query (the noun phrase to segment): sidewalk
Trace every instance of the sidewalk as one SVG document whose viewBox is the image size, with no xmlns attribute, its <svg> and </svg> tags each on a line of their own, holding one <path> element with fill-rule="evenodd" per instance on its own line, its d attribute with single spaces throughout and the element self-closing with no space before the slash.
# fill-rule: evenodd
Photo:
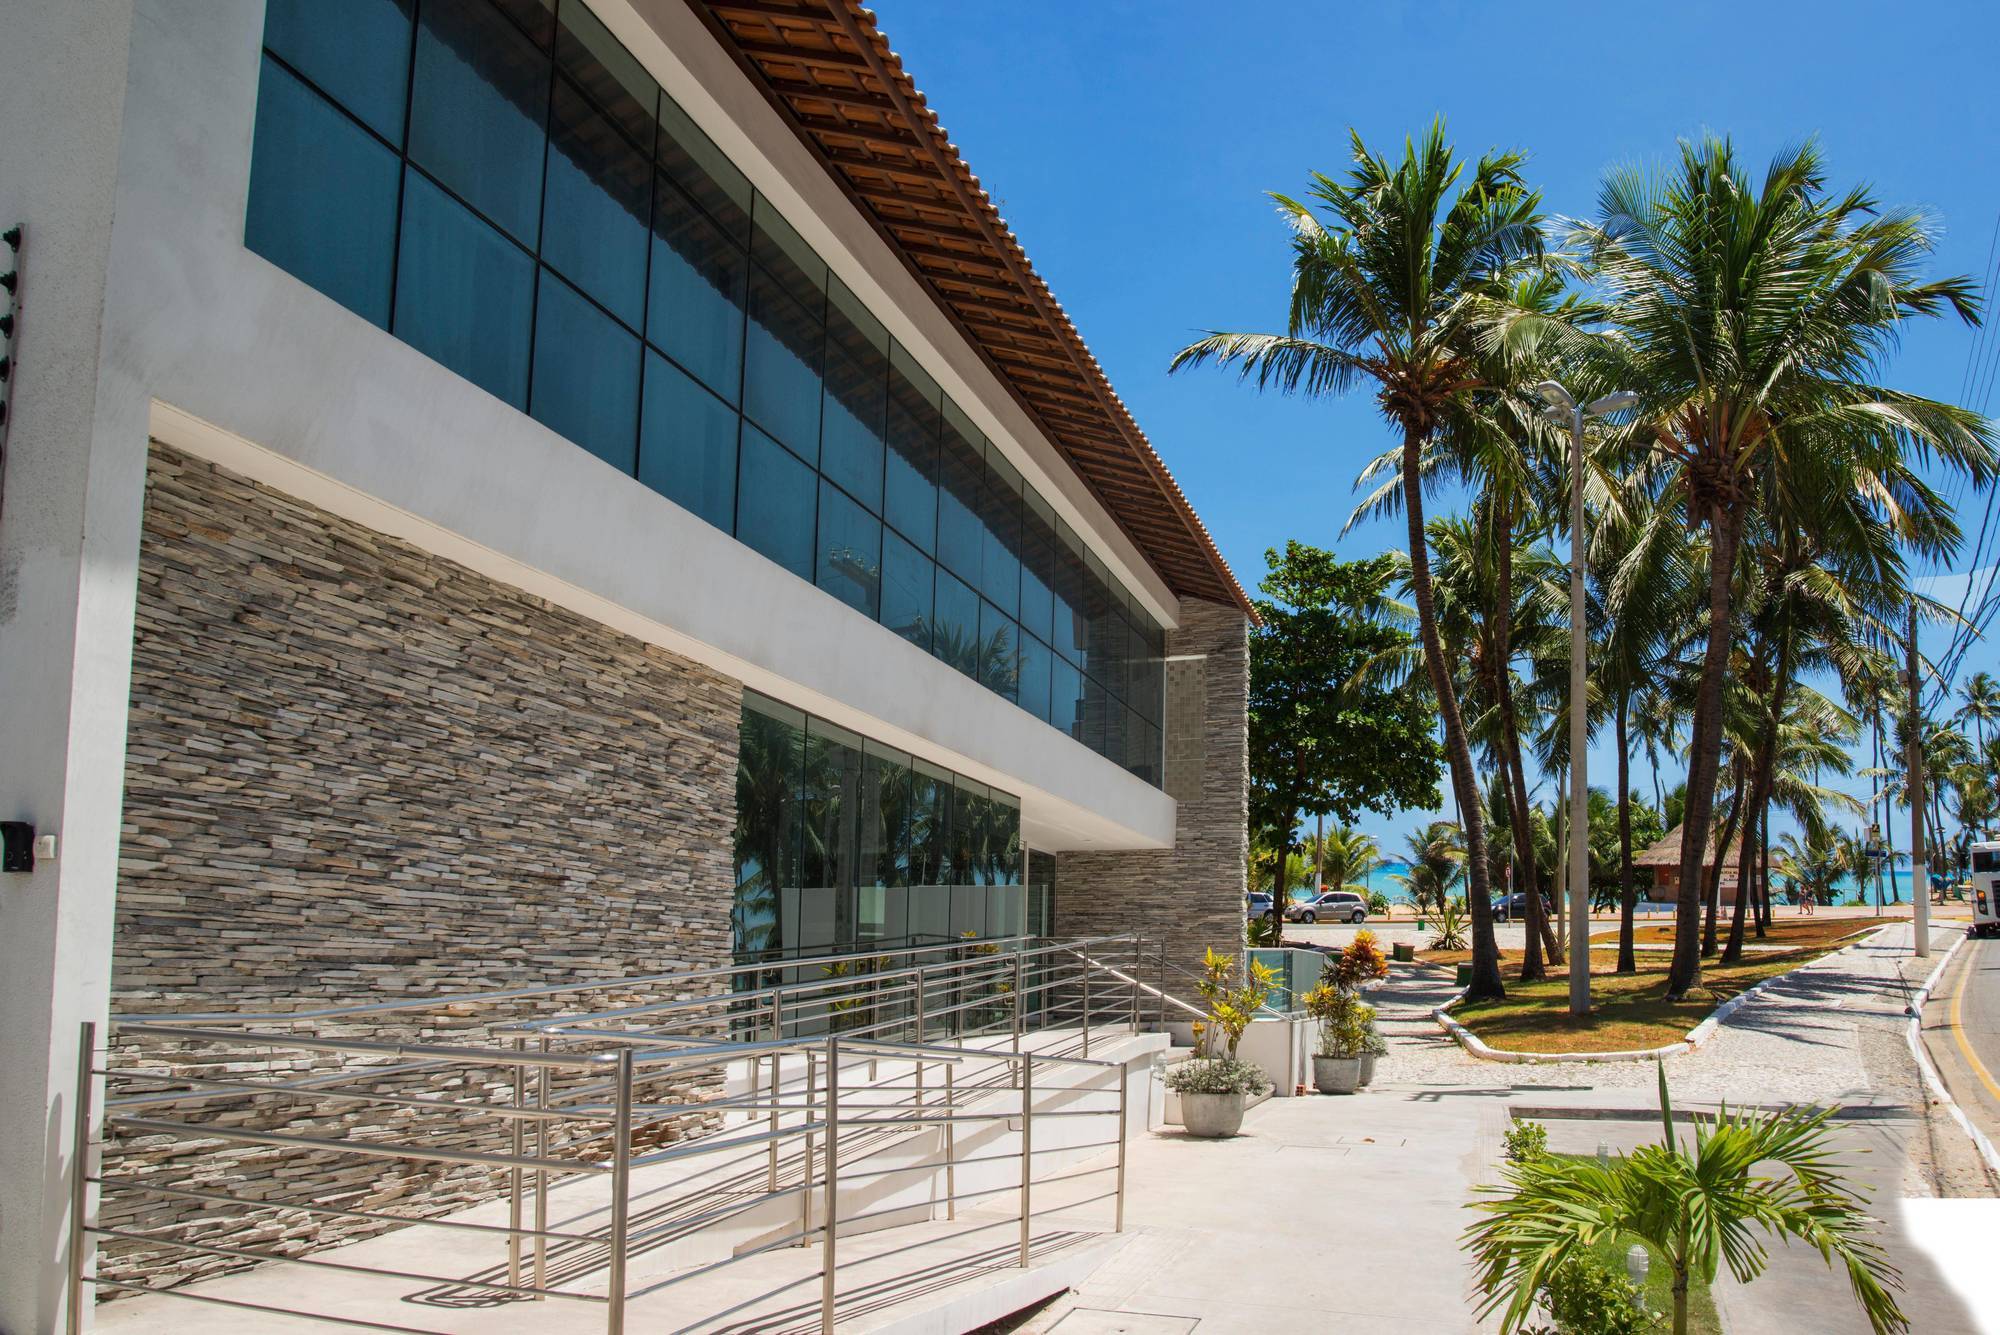
<svg viewBox="0 0 2000 1335">
<path fill-rule="evenodd" d="M 1127 1244 L 1073 1294 L 1020 1329 L 1057 1335 L 1226 1335 L 1296 1331 L 1445 1332 L 1480 1330 L 1468 1301 L 1470 1272 L 1457 1244 L 1479 1184 L 1497 1181 L 1502 1136 L 1514 1114 L 1548 1116 L 1553 1147 L 1570 1153 L 1628 1149 L 1658 1134 L 1655 1074 L 1652 1064 L 1507 1065 L 1473 1060 L 1437 1030 L 1428 1011 L 1454 991 L 1443 971 L 1417 971 L 1374 991 L 1392 1047 L 1374 1087 L 1358 1096 L 1270 1100 L 1250 1112 L 1241 1138 L 1216 1143 L 1156 1134 L 1132 1142 Z M 1914 1330 L 1956 1335 L 1976 1329 L 1904 1224 L 1898 1197 L 1930 1195 L 1924 1107 L 1901 1031 L 1903 998 L 1929 966 L 1908 956 L 1909 927 L 1896 923 L 1881 937 L 1818 961 L 1742 1006 L 1708 1047 L 1667 1064 L 1677 1105 L 1808 1102 L 1842 1105 L 1839 1142 L 1872 1192 L 1891 1255 L 1903 1271 Z M 1844 1285 L 1812 1252 L 1779 1252 L 1769 1273 L 1748 1289 L 1721 1284 L 1716 1295 L 1732 1335 L 1810 1329 L 1835 1335 L 1867 1330 Z M 1936 953 L 1949 944 L 1950 931 L 1939 931 Z"/>
</svg>

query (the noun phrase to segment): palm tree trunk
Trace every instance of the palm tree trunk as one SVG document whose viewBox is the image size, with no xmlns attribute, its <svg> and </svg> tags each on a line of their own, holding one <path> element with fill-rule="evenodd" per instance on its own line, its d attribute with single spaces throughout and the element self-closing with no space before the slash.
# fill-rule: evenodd
<svg viewBox="0 0 2000 1335">
<path fill-rule="evenodd" d="M 1467 994 L 1468 999 L 1499 999 L 1505 996 L 1493 924 L 1485 827 L 1476 775 L 1450 672 L 1439 637 L 1424 523 L 1421 469 L 1422 433 L 1412 427 L 1405 427 L 1401 472 L 1408 532 L 1412 589 L 1427 668 L 1437 697 L 1450 769 L 1466 846 L 1469 908 L 1471 923 L 1471 976 Z"/>
<path fill-rule="evenodd" d="M 1618 816 L 1620 847 L 1620 918 L 1617 974 L 1631 974 L 1637 972 L 1634 945 L 1634 921 L 1636 905 L 1636 890 L 1634 878 L 1627 739 L 1630 692 L 1621 688 L 1616 702 L 1614 720 L 1617 767 Z"/>
<path fill-rule="evenodd" d="M 1751 796 L 1745 836 L 1739 861 L 1737 894 L 1728 942 L 1723 954 L 1723 963 L 1734 963 L 1741 959 L 1747 901 L 1754 887 L 1753 875 L 1756 865 L 1756 842 L 1749 837 L 1766 820 L 1774 778 L 1778 740 L 1789 683 L 1791 635 L 1782 631 L 1778 638 L 1776 669 L 1769 705 L 1769 720 L 1759 739 L 1759 748 L 1753 764 Z"/>
<path fill-rule="evenodd" d="M 1713 872 L 1707 875 L 1706 896 L 1706 912 L 1702 948 L 1703 957 L 1715 954 L 1717 950 L 1721 875 L 1729 847 L 1734 840 L 1746 806 L 1746 789 L 1749 785 L 1749 765 L 1739 754 L 1732 760 L 1733 788 L 1728 814 L 1717 839 Z"/>
<path fill-rule="evenodd" d="M 1486 613 L 1493 640 L 1490 668 L 1494 699 L 1501 712 L 1501 757 L 1503 784 L 1508 796 L 1515 865 L 1523 869 L 1524 913 L 1524 950 L 1519 976 L 1524 983 L 1546 977 L 1546 963 L 1562 963 L 1560 950 L 1553 948 L 1542 908 L 1538 875 L 1534 860 L 1526 782 L 1511 676 L 1511 625 L 1513 614 L 1512 562 L 1512 517 L 1489 505 L 1486 519 L 1493 528 L 1496 547 L 1496 576 L 1493 605 Z"/>
<path fill-rule="evenodd" d="M 1732 628 L 1732 581 L 1739 537 L 1737 516 L 1722 504 L 1712 502 L 1708 518 L 1711 540 L 1709 583 L 1709 624 L 1691 743 L 1675 921 L 1675 945 L 1666 992 L 1668 1000 L 1678 1000 L 1699 981 L 1702 872 L 1719 771 L 1722 734 L 1722 695 Z"/>
</svg>

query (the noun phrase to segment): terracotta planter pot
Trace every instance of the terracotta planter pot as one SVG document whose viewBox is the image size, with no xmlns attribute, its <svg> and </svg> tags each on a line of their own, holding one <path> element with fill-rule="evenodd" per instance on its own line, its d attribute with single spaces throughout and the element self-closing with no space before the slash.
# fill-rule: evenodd
<svg viewBox="0 0 2000 1335">
<path fill-rule="evenodd" d="M 1314 1086 L 1321 1094 L 1353 1094 L 1358 1091 L 1361 1081 L 1362 1059 L 1358 1057 L 1342 1058 L 1315 1055 L 1313 1059 Z"/>
<path fill-rule="evenodd" d="M 1240 1131 L 1248 1096 L 1241 1094 L 1183 1093 L 1179 1097 L 1183 1128 L 1188 1134 L 1199 1137 L 1220 1138 L 1234 1136 Z"/>
</svg>

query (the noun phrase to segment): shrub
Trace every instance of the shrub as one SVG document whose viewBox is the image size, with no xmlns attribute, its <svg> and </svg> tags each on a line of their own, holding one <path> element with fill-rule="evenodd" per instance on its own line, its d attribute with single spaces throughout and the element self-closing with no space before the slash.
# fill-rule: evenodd
<svg viewBox="0 0 2000 1335">
<path fill-rule="evenodd" d="M 1257 1095 L 1269 1088 L 1270 1082 L 1259 1067 L 1231 1056 L 1193 1058 L 1170 1066 L 1164 1078 L 1165 1087 L 1176 1094 L 1234 1094 Z"/>
<path fill-rule="evenodd" d="M 1374 933 L 1364 929 L 1356 934 L 1354 938 L 1340 954 L 1334 965 L 1334 977 L 1338 985 L 1351 991 L 1356 990 L 1364 984 L 1387 977 L 1389 965 Z"/>
<path fill-rule="evenodd" d="M 1225 1040 L 1227 1049 L 1222 1055 L 1233 1060 L 1243 1033 L 1266 998 L 1277 977 L 1275 971 L 1258 961 L 1248 962 L 1249 981 L 1241 986 L 1231 986 L 1230 976 L 1235 970 L 1235 960 L 1210 948 L 1205 953 L 1202 978 L 1197 981 L 1197 991 L 1209 1008 L 1206 1019 L 1194 1025 L 1197 1050 L 1202 1057 L 1216 1057 L 1215 1045 L 1218 1038 Z"/>
<path fill-rule="evenodd" d="M 1505 1158 L 1511 1163 L 1522 1164 L 1546 1158 L 1548 1137 L 1546 1127 L 1539 1123 L 1531 1121 L 1515 1121 L 1506 1133 L 1503 1141 Z"/>
<path fill-rule="evenodd" d="M 1301 998 L 1308 1017 L 1319 1022 L 1319 1056 L 1351 1059 L 1373 1049 L 1375 1009 L 1351 991 L 1333 984 L 1322 983 Z"/>
<path fill-rule="evenodd" d="M 1430 948 L 1436 950 L 1460 950 L 1466 947 L 1466 931 L 1468 925 L 1465 902 L 1461 897 L 1445 901 L 1434 913 L 1435 934 L 1429 943 Z"/>
<path fill-rule="evenodd" d="M 1642 1335 L 1654 1325 L 1642 1302 L 1638 1291 L 1625 1276 L 1591 1254 L 1577 1253 L 1556 1267 L 1540 1295 L 1540 1305 L 1547 1312 L 1557 1335 Z"/>
</svg>

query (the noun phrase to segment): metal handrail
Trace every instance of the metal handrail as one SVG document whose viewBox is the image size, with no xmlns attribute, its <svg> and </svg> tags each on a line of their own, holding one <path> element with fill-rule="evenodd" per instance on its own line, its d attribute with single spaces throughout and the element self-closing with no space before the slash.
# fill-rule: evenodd
<svg viewBox="0 0 2000 1335">
<path fill-rule="evenodd" d="M 1089 1056 L 1093 1030 L 1111 1024 L 1138 1033 L 1143 1010 L 1190 1007 L 1135 976 L 1146 960 L 1143 942 L 1132 934 L 1060 942 L 1024 936 L 881 952 L 926 962 L 562 1015 L 471 1021 L 494 1045 L 347 1038 L 280 1028 L 306 1020 L 398 1015 L 609 989 L 680 988 L 694 981 L 845 962 L 852 955 L 292 1012 L 116 1017 L 121 1059 L 147 1064 L 113 1070 L 87 1025 L 77 1105 L 80 1145 L 88 1144 L 94 1077 L 182 1087 L 113 1097 L 103 1106 L 105 1131 L 457 1165 L 504 1174 L 509 1223 L 483 1224 L 201 1191 L 90 1169 L 78 1155 L 71 1274 L 73 1320 L 86 1285 L 204 1300 L 207 1296 L 86 1274 L 88 1238 L 136 1241 L 230 1261 L 296 1260 L 330 1269 L 350 1266 L 234 1246 L 210 1232 L 189 1237 L 108 1226 L 84 1215 L 87 1188 L 381 1223 L 469 1228 L 507 1239 L 506 1271 L 457 1278 L 358 1265 L 351 1268 L 517 1298 L 582 1297 L 548 1285 L 548 1244 L 604 1247 L 606 1331 L 623 1332 L 632 1245 L 657 1245 L 770 1201 L 797 1200 L 799 1227 L 732 1253 L 732 1259 L 818 1236 L 822 1252 L 822 1326 L 832 1332 L 839 1230 L 882 1211 L 840 1215 L 839 1182 L 942 1172 L 947 1218 L 963 1199 L 1019 1192 L 1019 1263 L 1028 1265 L 1037 1156 L 1115 1145 L 1116 1162 L 1071 1174 L 1116 1173 L 1115 1202 L 1114 1227 L 1122 1231 L 1128 1064 Z M 235 1123 L 131 1115 L 174 1103 L 201 1108 L 266 1096 L 367 1103 L 463 1118 L 467 1137 L 507 1136 L 508 1151 L 250 1129 Z M 332 1054 L 350 1064 L 262 1081 L 234 1064 L 223 1076 L 202 1075 L 198 1052 L 147 1053 L 151 1041 Z M 969 1160 L 1019 1159 L 1018 1185 L 958 1192 L 957 1128 L 1018 1124 L 1019 1151 Z M 555 1182 L 608 1177 L 612 1202 L 605 1232 L 572 1233 L 548 1228 L 549 1191 Z M 703 1163 L 664 1200 L 650 1200 L 642 1227 L 631 1220 L 633 1172 L 690 1159 Z M 1038 1148 L 1033 1138 L 1038 1119 L 1116 1116 L 1117 1138 Z M 739 1064 L 753 1076 L 749 1092 L 705 1100 L 651 1087 Z M 937 1134 L 943 1161 L 871 1166 L 865 1156 L 912 1134 Z M 639 1129 L 708 1114 L 745 1117 L 672 1144 L 633 1139 Z M 1050 1024 L 1081 1037 L 1083 1055 L 1034 1049 L 1025 1031 Z M 428 1095 L 425 1086 L 506 1088 L 511 1070 L 511 1102 Z M 1038 1071 L 1077 1070 L 1079 1082 L 1041 1091 Z M 1080 1099 L 1115 1092 L 1117 1108 L 1085 1106 Z M 371 1090 L 365 1082 L 394 1077 L 416 1086 Z M 875 1084 L 878 1061 L 910 1066 Z M 953 1072 L 982 1062 L 988 1074 L 957 1080 Z M 804 1062 L 804 1083 L 780 1077 L 797 1060 Z M 1116 947 L 1132 951 L 1128 968 L 1107 961 Z M 866 1064 L 870 1081 L 849 1088 L 849 1073 Z M 1007 1100 L 1000 1109 L 975 1106 L 995 1094 Z M 820 1024 L 827 1033 L 784 1032 Z M 727 1034 L 693 1032 L 726 1023 Z M 770 1067 L 768 1095 L 757 1080 Z"/>
</svg>

